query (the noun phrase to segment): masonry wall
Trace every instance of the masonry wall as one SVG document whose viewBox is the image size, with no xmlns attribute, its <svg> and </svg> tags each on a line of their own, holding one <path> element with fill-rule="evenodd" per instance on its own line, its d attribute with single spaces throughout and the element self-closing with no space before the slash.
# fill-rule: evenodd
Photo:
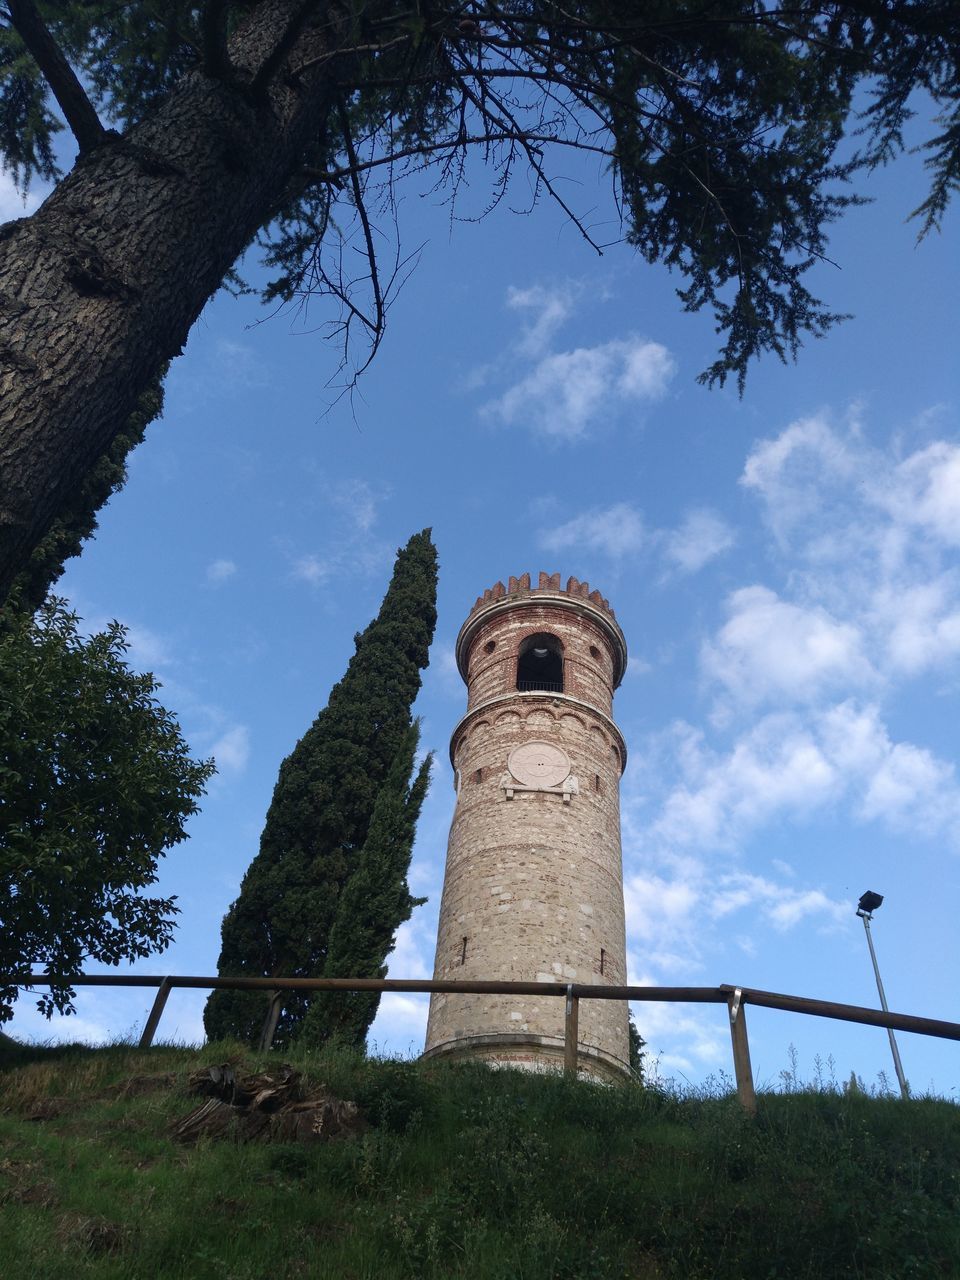
<svg viewBox="0 0 960 1280">
<path fill-rule="evenodd" d="M 624 984 L 626 977 L 618 782 L 624 765 L 623 742 L 610 717 L 613 691 L 625 653 L 618 653 L 610 637 L 615 624 L 608 610 L 578 598 L 574 605 L 533 589 L 474 621 L 460 662 L 468 681 L 468 713 L 455 732 L 450 749 L 460 789 L 449 841 L 435 968 L 435 978 Z M 426 1052 L 454 1051 L 535 1065 L 538 1059 L 556 1057 L 562 1048 L 564 1001 L 558 998 L 436 995 L 431 1000 Z M 619 1070 L 629 1059 L 626 1005 L 617 1002 L 581 1001 L 579 1031 L 583 1068 L 601 1076 Z M 524 639 L 538 632 L 555 636 L 564 647 L 563 694 L 516 691 L 517 652 Z M 525 790 L 507 770 L 513 748 L 529 742 L 547 743 L 566 752 L 577 789 Z"/>
</svg>

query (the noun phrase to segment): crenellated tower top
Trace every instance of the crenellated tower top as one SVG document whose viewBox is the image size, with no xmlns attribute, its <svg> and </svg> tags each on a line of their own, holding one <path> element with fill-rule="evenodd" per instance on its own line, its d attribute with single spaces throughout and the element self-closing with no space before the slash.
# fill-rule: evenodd
<svg viewBox="0 0 960 1280">
<path fill-rule="evenodd" d="M 589 583 L 570 576 L 563 588 L 560 573 L 540 572 L 537 586 L 532 586 L 530 573 L 509 577 L 507 585 L 499 581 L 477 598 L 458 635 L 456 647 L 457 664 L 461 675 L 467 682 L 472 643 L 486 625 L 505 611 L 530 607 L 566 611 L 592 617 L 595 625 L 599 625 L 609 641 L 612 659 L 612 689 L 618 686 L 626 670 L 627 652 L 625 639 L 608 600 L 597 590 L 591 590 Z"/>
<path fill-rule="evenodd" d="M 558 593 L 586 599 L 615 618 L 615 614 L 609 603 L 598 590 L 590 590 L 589 583 L 580 581 L 572 576 L 567 579 L 566 587 L 561 589 L 561 575 L 557 573 L 551 574 L 541 571 L 537 588 L 531 586 L 531 575 L 527 572 L 518 577 L 510 576 L 506 588 L 501 580 L 477 598 L 467 621 L 479 610 L 491 603 L 497 602 L 505 596 L 515 597 L 540 592 Z"/>
</svg>

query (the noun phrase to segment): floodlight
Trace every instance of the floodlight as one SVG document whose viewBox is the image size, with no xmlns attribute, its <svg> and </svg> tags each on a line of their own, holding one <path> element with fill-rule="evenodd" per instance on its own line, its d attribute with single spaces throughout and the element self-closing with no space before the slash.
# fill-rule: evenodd
<svg viewBox="0 0 960 1280">
<path fill-rule="evenodd" d="M 888 1007 L 874 947 L 870 925 L 872 914 L 883 902 L 883 896 L 872 891 L 868 891 L 860 897 L 856 914 L 862 919 L 875 976 L 882 1010 L 888 1013 Z M 909 1098 L 909 1087 L 905 1077 L 893 1028 L 888 1027 L 887 1031 L 896 1074 L 900 1088 L 901 1096 L 905 1099 Z"/>
</svg>

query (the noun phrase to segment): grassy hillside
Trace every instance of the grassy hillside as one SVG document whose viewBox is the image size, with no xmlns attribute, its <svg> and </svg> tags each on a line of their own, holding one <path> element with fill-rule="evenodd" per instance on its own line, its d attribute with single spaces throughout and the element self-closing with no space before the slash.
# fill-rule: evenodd
<svg viewBox="0 0 960 1280">
<path fill-rule="evenodd" d="M 226 1278 L 230 1280 L 448 1278 L 531 1280 L 680 1277 L 684 1280 L 960 1277 L 960 1107 L 933 1099 L 912 1102 L 824 1092 L 762 1096 L 758 1120 L 749 1122 L 731 1097 L 679 1097 L 638 1087 L 619 1090 L 513 1073 L 326 1055 L 294 1062 L 313 1080 L 358 1103 L 369 1124 L 360 1136 L 324 1144 L 209 1142 L 187 1147 L 171 1138 L 171 1128 L 198 1104 L 185 1088 L 192 1069 L 240 1055 L 237 1047 L 19 1050 L 0 1044 L 0 1274 L 6 1277 Z M 246 1056 L 246 1062 L 277 1065 L 277 1058 Z"/>
</svg>

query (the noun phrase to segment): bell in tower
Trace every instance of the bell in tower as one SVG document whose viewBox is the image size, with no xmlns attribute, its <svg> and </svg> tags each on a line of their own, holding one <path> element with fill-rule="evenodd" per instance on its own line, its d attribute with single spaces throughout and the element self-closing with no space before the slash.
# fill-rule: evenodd
<svg viewBox="0 0 960 1280">
<path fill-rule="evenodd" d="M 457 636 L 457 664 L 468 690 L 467 712 L 453 732 L 451 748 L 458 798 L 449 838 L 434 975 L 437 980 L 503 980 L 623 986 L 627 981 L 618 784 L 627 758 L 623 739 L 612 718 L 612 697 L 626 669 L 626 641 L 606 600 L 573 577 L 562 590 L 559 575 L 540 574 L 538 587 L 531 587 L 529 574 L 498 584 L 478 599 Z M 561 1068 L 563 1061 L 563 999 L 542 997 L 437 993 L 431 999 L 425 1054 L 454 1056 L 535 1069 Z M 630 1070 L 626 1003 L 597 999 L 581 1001 L 578 1036 L 578 1072 L 599 1079 L 621 1079 Z"/>
</svg>

